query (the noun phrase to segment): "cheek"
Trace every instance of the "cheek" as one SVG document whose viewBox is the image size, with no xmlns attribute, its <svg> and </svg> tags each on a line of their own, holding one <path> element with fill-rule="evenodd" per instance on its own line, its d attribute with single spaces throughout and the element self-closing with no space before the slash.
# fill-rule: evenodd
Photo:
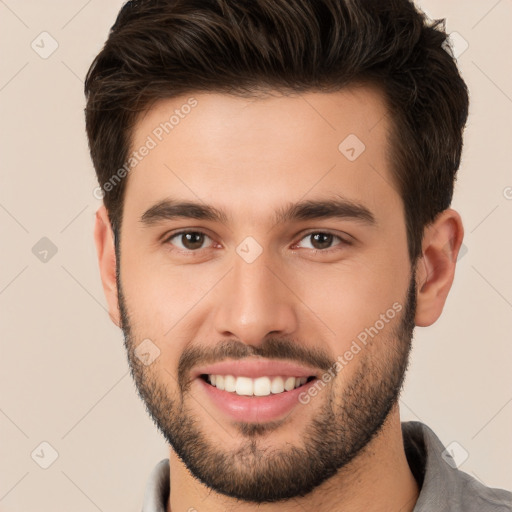
<svg viewBox="0 0 512 512">
<path fill-rule="evenodd" d="M 127 308 L 130 315 L 130 324 L 133 336 L 137 343 L 147 338 L 155 342 L 159 348 L 165 364 L 173 363 L 169 368 L 176 368 L 178 359 L 187 344 L 194 335 L 194 322 L 199 310 L 198 306 L 218 280 L 218 271 L 193 265 L 177 266 L 164 262 L 156 263 L 148 257 L 145 264 L 143 257 L 123 260 L 122 277 L 123 290 Z"/>
<path fill-rule="evenodd" d="M 408 285 L 408 275 L 403 266 L 400 270 L 395 267 L 392 261 L 388 259 L 370 264 L 352 262 L 344 266 L 319 265 L 310 273 L 305 270 L 292 279 L 292 286 L 307 308 L 314 315 L 308 315 L 331 342 L 331 352 L 336 355 L 343 354 L 360 333 L 374 325 L 388 310 L 392 311 L 386 317 L 385 327 L 382 331 L 383 336 L 393 326 L 398 315 L 397 310 L 403 309 L 405 296 Z"/>
</svg>

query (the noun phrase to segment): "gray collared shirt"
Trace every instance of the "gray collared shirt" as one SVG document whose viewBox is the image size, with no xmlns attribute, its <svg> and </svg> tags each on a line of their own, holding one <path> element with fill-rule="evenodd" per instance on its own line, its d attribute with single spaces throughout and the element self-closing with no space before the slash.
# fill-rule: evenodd
<svg viewBox="0 0 512 512">
<path fill-rule="evenodd" d="M 435 433 L 423 423 L 411 421 L 402 423 L 402 428 L 405 451 L 410 468 L 421 489 L 413 512 L 512 512 L 512 493 L 505 490 L 486 487 L 468 474 L 456 468 L 453 460 Z M 170 489 L 170 478 L 169 459 L 163 459 L 154 468 L 147 483 L 142 512 L 165 512 Z"/>
</svg>

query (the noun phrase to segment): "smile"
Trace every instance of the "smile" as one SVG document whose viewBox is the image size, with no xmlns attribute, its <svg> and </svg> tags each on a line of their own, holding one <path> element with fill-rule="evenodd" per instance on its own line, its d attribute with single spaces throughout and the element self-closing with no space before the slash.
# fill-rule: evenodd
<svg viewBox="0 0 512 512">
<path fill-rule="evenodd" d="M 263 376 L 255 378 L 240 376 L 213 374 L 202 374 L 201 378 L 218 389 L 242 396 L 268 396 L 272 394 L 278 394 L 290 391 L 304 385 L 309 381 L 315 378 L 314 376 L 306 377 L 280 376 Z"/>
</svg>

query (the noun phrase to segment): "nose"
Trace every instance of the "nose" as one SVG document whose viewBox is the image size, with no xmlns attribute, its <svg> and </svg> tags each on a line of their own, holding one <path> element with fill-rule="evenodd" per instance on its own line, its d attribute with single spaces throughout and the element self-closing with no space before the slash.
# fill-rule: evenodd
<svg viewBox="0 0 512 512">
<path fill-rule="evenodd" d="M 255 346 L 260 345 L 268 336 L 291 336 L 297 329 L 298 324 L 297 309 L 298 298 L 293 292 L 286 274 L 276 266 L 271 264 L 264 251 L 255 261 L 249 263 L 235 254 L 233 267 L 216 291 L 216 308 L 214 318 L 216 333 L 222 337 L 235 338 L 246 344 Z"/>
</svg>

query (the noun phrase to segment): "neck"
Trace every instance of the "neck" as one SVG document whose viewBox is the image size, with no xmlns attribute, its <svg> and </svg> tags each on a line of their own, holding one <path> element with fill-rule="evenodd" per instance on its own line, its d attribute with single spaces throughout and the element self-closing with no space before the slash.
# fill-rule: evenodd
<svg viewBox="0 0 512 512">
<path fill-rule="evenodd" d="M 282 502 L 260 504 L 241 502 L 212 491 L 194 478 L 172 449 L 170 451 L 170 498 L 167 504 L 167 512 L 223 512 L 227 510 L 236 510 L 242 512 L 301 512 L 305 510 L 314 510 L 320 512 L 339 510 L 346 512 L 374 512 L 386 510 L 399 510 L 403 512 L 411 512 L 417 500 L 419 492 L 418 486 L 411 472 L 405 456 L 398 405 L 395 405 L 378 435 L 371 441 L 353 461 L 305 497 L 299 497 Z"/>
</svg>

